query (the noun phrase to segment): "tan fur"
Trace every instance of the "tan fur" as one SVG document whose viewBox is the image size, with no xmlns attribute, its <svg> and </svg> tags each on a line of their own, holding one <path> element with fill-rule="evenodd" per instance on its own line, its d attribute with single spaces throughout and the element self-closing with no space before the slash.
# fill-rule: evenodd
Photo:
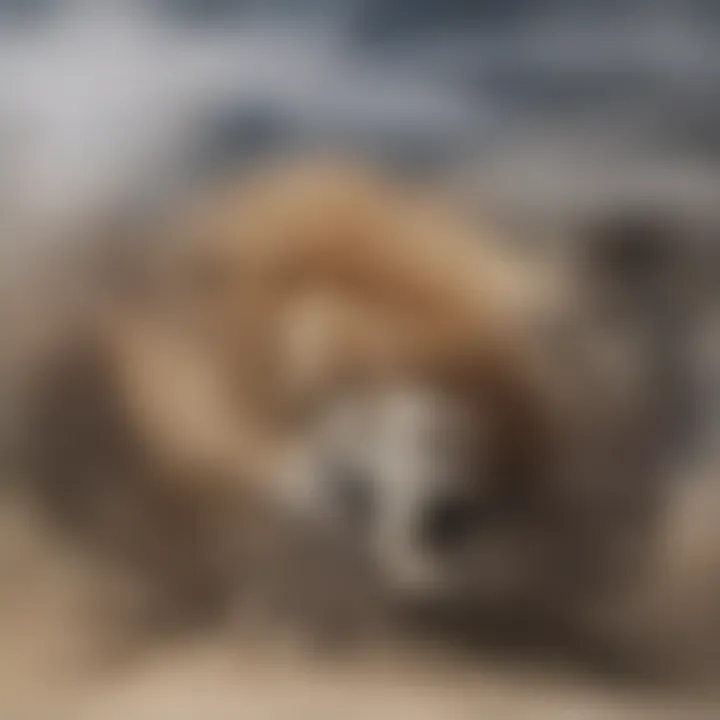
<svg viewBox="0 0 720 720">
<path fill-rule="evenodd" d="M 54 513 L 85 532 L 149 568 L 153 577 L 168 580 L 171 597 L 216 592 L 233 572 L 252 537 L 274 532 L 268 513 L 283 504 L 280 471 L 302 439 L 307 420 L 331 395 L 353 384 L 377 386 L 400 378 L 423 381 L 473 402 L 476 397 L 492 409 L 495 450 L 516 462 L 533 462 L 546 447 L 544 408 L 519 340 L 518 308 L 512 304 L 507 267 L 435 196 L 398 185 L 368 168 L 331 163 L 272 168 L 252 179 L 213 190 L 150 234 L 170 241 L 143 259 L 137 287 L 102 300 L 89 315 L 89 343 L 71 342 L 70 381 L 64 364 L 54 385 L 64 390 L 44 402 L 55 406 L 44 436 L 74 434 L 70 451 L 33 448 L 41 463 L 42 486 Z M 67 418 L 79 414 L 75 429 Z M 82 437 L 90 428 L 98 437 Z"/>
<path fill-rule="evenodd" d="M 329 385 L 345 376 L 435 373 L 452 382 L 463 376 L 511 391 L 514 383 L 522 383 L 526 360 L 518 346 L 517 310 L 507 301 L 513 291 L 507 265 L 476 237 L 476 232 L 432 196 L 397 185 L 366 168 L 329 164 L 275 168 L 260 177 L 223 191 L 179 219 L 177 234 L 183 239 L 161 282 L 176 285 L 201 333 L 236 384 L 243 407 L 256 409 L 259 417 L 281 412 L 294 395 L 323 392 L 312 383 Z"/>
</svg>

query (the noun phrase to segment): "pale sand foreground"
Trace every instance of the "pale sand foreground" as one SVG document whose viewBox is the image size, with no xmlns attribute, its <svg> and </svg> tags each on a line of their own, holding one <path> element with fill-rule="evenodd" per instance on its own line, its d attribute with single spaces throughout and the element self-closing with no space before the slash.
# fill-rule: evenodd
<svg viewBox="0 0 720 720">
<path fill-rule="evenodd" d="M 309 661 L 298 653 L 252 650 L 235 639 L 231 644 L 226 639 L 195 641 L 170 650 L 140 653 L 131 661 L 110 667 L 88 661 L 83 652 L 97 637 L 91 630 L 93 614 L 103 610 L 86 602 L 88 577 L 79 565 L 59 556 L 53 542 L 41 536 L 35 524 L 14 511 L 0 518 L 0 719 L 7 720 L 254 720 L 416 719 L 559 720 L 619 720 L 641 718 L 687 719 L 720 717 L 720 709 L 697 701 L 661 698 L 637 691 L 602 688 L 546 669 L 541 673 L 509 668 L 466 666 L 394 653 L 371 659 Z"/>
<path fill-rule="evenodd" d="M 490 720 L 631 720 L 642 718 L 718 718 L 718 708 L 697 702 L 643 698 L 627 694 L 595 690 L 569 682 L 520 678 L 488 670 L 462 673 L 434 668 L 405 668 L 378 666 L 311 669 L 237 661 L 218 649 L 199 648 L 152 661 L 120 674 L 68 686 L 38 689 L 37 693 L 12 704 L 0 703 L 0 715 L 9 720 L 31 718 L 54 720 L 219 720 L 234 718 L 293 720 L 413 718 L 422 719 L 486 718 Z"/>
</svg>

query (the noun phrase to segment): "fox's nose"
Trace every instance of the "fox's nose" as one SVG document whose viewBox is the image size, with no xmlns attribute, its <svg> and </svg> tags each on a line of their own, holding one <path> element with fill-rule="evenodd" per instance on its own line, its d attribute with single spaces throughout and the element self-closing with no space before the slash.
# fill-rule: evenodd
<svg viewBox="0 0 720 720">
<path fill-rule="evenodd" d="M 469 499 L 459 494 L 443 496 L 435 499 L 422 511 L 420 519 L 420 528 L 421 542 L 430 550 L 440 552 L 450 552 L 456 549 L 464 543 L 472 532 L 475 522 L 475 514 Z"/>
</svg>

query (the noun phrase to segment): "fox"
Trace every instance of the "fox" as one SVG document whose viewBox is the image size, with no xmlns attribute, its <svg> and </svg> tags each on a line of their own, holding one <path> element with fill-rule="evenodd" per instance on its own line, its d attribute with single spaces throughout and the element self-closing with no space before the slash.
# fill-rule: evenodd
<svg viewBox="0 0 720 720">
<path fill-rule="evenodd" d="M 111 561 L 144 573 L 168 598 L 183 599 L 184 614 L 214 613 L 244 580 L 244 567 L 268 564 L 249 560 L 290 527 L 321 535 L 323 548 L 352 546 L 381 586 L 402 597 L 424 594 L 432 585 L 462 593 L 471 575 L 453 566 L 464 564 L 477 536 L 493 536 L 494 513 L 528 533 L 543 501 L 544 469 L 553 454 L 554 419 L 521 337 L 520 319 L 528 284 L 438 192 L 403 183 L 367 163 L 325 160 L 279 162 L 207 188 L 142 226 L 134 240 L 132 269 L 105 281 L 75 315 L 37 376 L 24 455 L 32 488 L 53 520 L 97 553 L 110 552 Z M 501 532 L 486 571 L 524 583 L 527 572 L 512 568 L 517 538 L 507 540 Z M 540 533 L 532 553 L 550 552 L 551 539 Z"/>
<path fill-rule="evenodd" d="M 366 630 L 368 624 L 392 635 L 396 625 L 448 630 L 465 638 L 506 627 L 511 632 L 583 636 L 621 602 L 604 599 L 620 564 L 639 577 L 645 545 L 636 539 L 649 520 L 625 508 L 633 480 L 609 469 L 610 450 L 596 447 L 606 429 L 590 399 L 603 383 L 586 381 L 568 389 L 571 363 L 549 362 L 538 349 L 539 308 L 547 302 L 544 284 L 505 251 L 494 227 L 482 227 L 434 188 L 409 184 L 361 162 L 318 159 L 280 162 L 210 185 L 138 228 L 127 267 L 115 265 L 61 336 L 38 378 L 26 445 L 31 489 L 55 525 L 92 554 L 151 588 L 141 614 L 160 624 L 223 620 L 234 613 L 289 615 L 294 623 Z"/>
</svg>

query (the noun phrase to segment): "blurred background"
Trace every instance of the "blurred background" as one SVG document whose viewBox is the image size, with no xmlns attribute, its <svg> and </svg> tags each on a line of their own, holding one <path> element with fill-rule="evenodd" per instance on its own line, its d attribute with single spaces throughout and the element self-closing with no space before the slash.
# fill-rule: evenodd
<svg viewBox="0 0 720 720">
<path fill-rule="evenodd" d="M 333 144 L 386 154 L 396 161 L 426 168 L 462 164 L 482 173 L 494 173 L 493 187 L 525 205 L 575 207 L 581 202 L 644 202 L 712 214 L 716 205 L 720 58 L 720 10 L 712 0 L 478 0 L 472 3 L 434 0 L 4 0 L 0 5 L 0 101 L 3 201 L 20 224 L 25 206 L 63 219 L 99 203 L 117 203 L 120 194 L 143 193 L 151 183 L 280 149 Z"/>
<path fill-rule="evenodd" d="M 588 262 L 587 284 L 599 282 L 604 313 L 619 292 L 633 304 L 618 332 L 634 336 L 640 322 L 649 339 L 642 347 L 654 389 L 662 388 L 663 433 L 679 441 L 678 463 L 713 468 L 720 425 L 720 4 L 712 0 L 89 0 L 0 0 L 0 288 L 10 286 L 25 270 L 81 241 L 88 224 L 153 202 L 213 173 L 282 153 L 329 148 L 363 153 L 409 171 L 460 181 L 472 200 L 495 203 L 543 252 Z M 457 701 L 457 697 L 436 702 L 438 717 Z M 660 292 L 648 276 L 663 278 Z M 155 693 L 167 698 L 174 683 Z M 625 717 L 609 708 L 602 717 Z M 580 702 L 577 718 L 590 707 Z"/>
</svg>

